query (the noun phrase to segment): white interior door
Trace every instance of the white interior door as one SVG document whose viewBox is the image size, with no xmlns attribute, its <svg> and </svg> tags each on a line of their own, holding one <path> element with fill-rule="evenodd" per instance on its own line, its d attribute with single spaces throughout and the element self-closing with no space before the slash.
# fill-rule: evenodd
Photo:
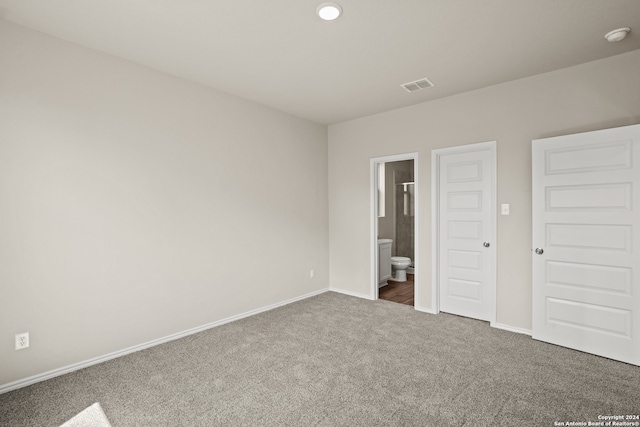
<svg viewBox="0 0 640 427">
<path fill-rule="evenodd" d="M 640 125 L 537 140 L 532 143 L 533 165 L 533 244 L 532 260 L 533 276 L 533 338 L 633 364 L 640 365 L 640 188 Z"/>
<path fill-rule="evenodd" d="M 495 318 L 495 251 L 494 232 L 495 142 L 468 146 L 470 151 L 443 153 L 439 155 L 438 172 L 439 192 L 439 223 L 438 274 L 440 311 L 493 322 Z"/>
</svg>

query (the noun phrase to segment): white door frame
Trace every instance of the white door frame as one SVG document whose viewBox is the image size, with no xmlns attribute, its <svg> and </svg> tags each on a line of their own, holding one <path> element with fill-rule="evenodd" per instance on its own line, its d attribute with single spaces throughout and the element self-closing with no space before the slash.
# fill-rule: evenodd
<svg viewBox="0 0 640 427">
<path fill-rule="evenodd" d="M 419 211 L 419 173 L 418 152 L 409 153 L 375 158 L 370 159 L 370 236 L 371 282 L 369 298 L 372 300 L 377 300 L 379 296 L 378 289 L 378 208 L 378 165 L 384 163 L 410 160 L 414 160 L 414 261 L 415 272 L 414 285 L 414 309 L 421 310 L 418 305 L 419 299 L 419 277 L 421 273 L 419 262 L 419 224 L 420 220 Z"/>
<path fill-rule="evenodd" d="M 488 141 L 490 142 L 477 143 L 432 150 L 431 162 L 432 178 L 431 198 L 432 216 L 432 308 L 428 311 L 435 314 L 440 312 L 439 253 L 439 243 L 440 239 L 439 232 L 439 219 L 440 169 L 440 157 L 444 155 L 463 153 L 489 149 L 493 160 L 491 217 L 493 222 L 492 227 L 492 235 L 489 240 L 494 247 L 494 253 L 497 254 L 497 230 L 496 217 L 497 195 L 497 141 Z M 494 257 L 493 264 L 491 268 L 492 282 L 490 286 L 491 298 L 490 297 L 491 310 L 490 325 L 495 327 L 496 319 L 496 307 L 497 257 Z"/>
</svg>

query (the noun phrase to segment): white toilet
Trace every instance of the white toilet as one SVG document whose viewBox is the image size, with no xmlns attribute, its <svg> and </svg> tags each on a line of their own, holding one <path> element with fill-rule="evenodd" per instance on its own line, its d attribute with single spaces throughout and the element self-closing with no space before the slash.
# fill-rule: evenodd
<svg viewBox="0 0 640 427">
<path fill-rule="evenodd" d="M 391 264 L 393 273 L 393 277 L 388 280 L 399 282 L 403 282 L 407 280 L 407 275 L 406 277 L 407 270 L 411 264 L 411 259 L 407 257 L 391 257 Z"/>
</svg>

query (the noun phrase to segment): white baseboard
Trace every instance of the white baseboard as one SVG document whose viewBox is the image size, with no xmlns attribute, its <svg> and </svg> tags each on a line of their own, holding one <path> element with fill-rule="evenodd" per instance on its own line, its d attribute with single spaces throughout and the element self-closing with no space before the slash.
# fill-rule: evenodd
<svg viewBox="0 0 640 427">
<path fill-rule="evenodd" d="M 438 314 L 436 311 L 430 308 L 427 308 L 415 305 L 414 308 L 417 311 L 430 314 Z"/>
<path fill-rule="evenodd" d="M 204 325 L 180 332 L 114 352 L 43 373 L 2 385 L 0 385 L 0 394 L 21 388 L 69 373 L 135 352 L 188 336 L 203 331 L 264 312 L 327 292 L 330 289 L 326 288 L 320 290 L 247 312 Z"/>
<path fill-rule="evenodd" d="M 360 298 L 369 300 L 373 300 L 373 299 L 370 295 L 366 294 L 357 293 L 331 287 L 330 286 L 329 291 L 335 292 L 343 294 Z"/>
<path fill-rule="evenodd" d="M 515 327 L 498 323 L 494 323 L 490 325 L 495 328 L 504 330 L 516 333 L 532 336 L 532 331 L 527 329 Z"/>
</svg>

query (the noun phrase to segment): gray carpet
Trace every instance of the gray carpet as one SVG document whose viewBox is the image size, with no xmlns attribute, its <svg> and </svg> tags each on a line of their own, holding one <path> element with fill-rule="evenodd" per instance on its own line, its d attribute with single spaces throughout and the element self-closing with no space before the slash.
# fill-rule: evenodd
<svg viewBox="0 0 640 427">
<path fill-rule="evenodd" d="M 99 401 L 112 426 L 533 426 L 554 426 L 554 422 L 597 421 L 599 415 L 634 414 L 640 413 L 640 368 L 536 341 L 526 336 L 490 328 L 487 323 L 445 314 L 435 316 L 414 311 L 411 307 L 380 300 L 373 302 L 330 292 L 25 388 L 0 395 L 0 426 L 58 426 L 95 402 Z"/>
</svg>

